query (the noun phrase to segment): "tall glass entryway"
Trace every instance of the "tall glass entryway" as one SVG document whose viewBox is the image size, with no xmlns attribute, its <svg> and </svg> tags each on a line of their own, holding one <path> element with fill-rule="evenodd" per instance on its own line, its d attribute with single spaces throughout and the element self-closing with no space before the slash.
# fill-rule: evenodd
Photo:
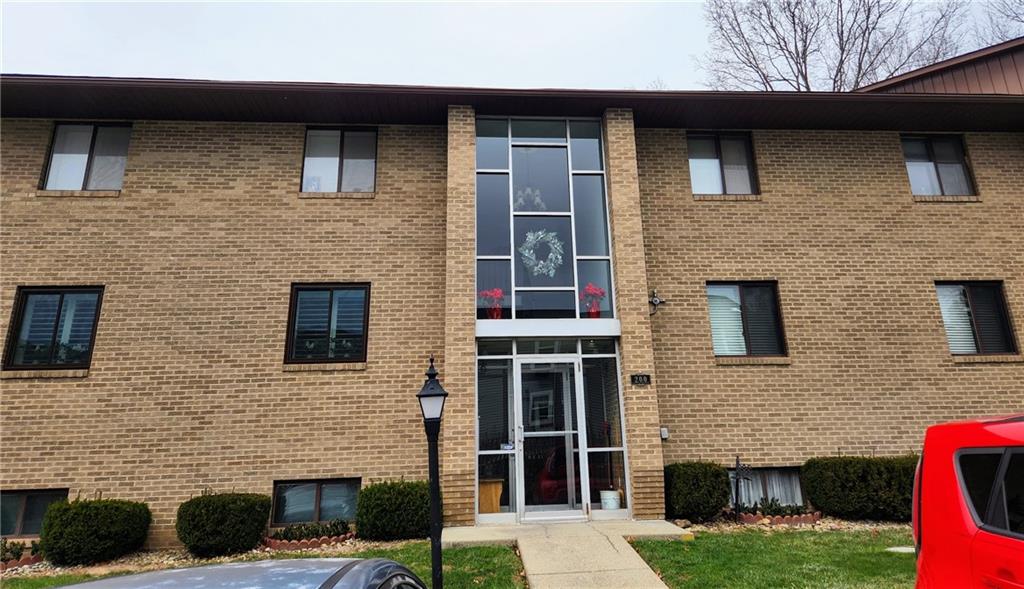
<svg viewBox="0 0 1024 589">
<path fill-rule="evenodd" d="M 616 341 L 612 339 L 544 339 L 478 340 L 477 407 L 478 428 L 477 511 L 480 523 L 500 523 L 628 517 L 629 497 Z"/>
</svg>

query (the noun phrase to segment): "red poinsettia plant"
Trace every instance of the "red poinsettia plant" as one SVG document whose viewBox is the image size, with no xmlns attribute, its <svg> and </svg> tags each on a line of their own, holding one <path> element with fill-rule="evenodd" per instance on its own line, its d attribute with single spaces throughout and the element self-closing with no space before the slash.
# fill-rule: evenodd
<svg viewBox="0 0 1024 589">
<path fill-rule="evenodd" d="M 597 286 L 589 281 L 580 294 L 579 298 L 584 304 L 588 317 L 593 318 L 599 318 L 601 313 L 600 305 L 606 294 L 605 289 Z"/>
<path fill-rule="evenodd" d="M 505 296 L 502 288 L 497 287 L 489 290 L 483 290 L 478 293 L 480 298 L 488 302 L 488 319 L 502 319 L 502 302 Z"/>
</svg>

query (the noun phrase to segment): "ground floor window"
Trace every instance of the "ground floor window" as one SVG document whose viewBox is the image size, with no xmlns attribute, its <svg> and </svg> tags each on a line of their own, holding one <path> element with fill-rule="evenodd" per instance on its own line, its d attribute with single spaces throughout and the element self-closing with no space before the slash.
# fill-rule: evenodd
<svg viewBox="0 0 1024 589">
<path fill-rule="evenodd" d="M 799 468 L 795 467 L 785 468 L 760 468 L 752 469 L 749 474 L 741 478 L 739 486 L 739 499 L 741 504 L 748 507 L 752 506 L 756 503 L 761 507 L 767 502 L 774 501 L 781 505 L 804 505 L 800 483 Z M 729 470 L 731 495 L 730 504 L 735 504 L 735 470 Z"/>
<path fill-rule="evenodd" d="M 57 501 L 66 501 L 68 496 L 68 489 L 50 490 L 6 491 L 0 492 L 0 511 L 2 511 L 2 523 L 0 523 L 0 535 L 7 536 L 25 536 L 38 535 L 41 529 L 43 517 L 49 505 Z"/>
<path fill-rule="evenodd" d="M 543 338 L 483 339 L 478 341 L 477 401 L 478 483 L 478 513 L 483 520 L 500 513 L 520 520 L 550 517 L 584 517 L 593 513 L 627 512 L 628 484 L 617 348 L 615 339 Z"/>
<path fill-rule="evenodd" d="M 280 525 L 337 520 L 353 521 L 355 517 L 356 502 L 361 483 L 359 478 L 274 482 L 274 493 L 273 524 Z"/>
</svg>

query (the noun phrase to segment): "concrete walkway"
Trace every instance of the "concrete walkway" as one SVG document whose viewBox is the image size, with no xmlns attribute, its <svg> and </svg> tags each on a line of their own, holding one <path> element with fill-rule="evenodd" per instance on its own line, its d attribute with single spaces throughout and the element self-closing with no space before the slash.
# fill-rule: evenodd
<svg viewBox="0 0 1024 589">
<path fill-rule="evenodd" d="M 462 527 L 443 529 L 442 544 L 447 547 L 495 544 L 516 545 L 521 555 L 530 589 L 592 588 L 665 589 L 665 585 L 626 541 L 626 537 L 680 539 L 691 534 L 666 521 L 619 521 L 615 522 L 601 522 Z"/>
</svg>

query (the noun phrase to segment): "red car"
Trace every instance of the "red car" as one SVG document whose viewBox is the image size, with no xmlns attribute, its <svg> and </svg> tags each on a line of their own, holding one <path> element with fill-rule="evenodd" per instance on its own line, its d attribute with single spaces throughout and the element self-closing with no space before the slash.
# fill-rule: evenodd
<svg viewBox="0 0 1024 589">
<path fill-rule="evenodd" d="M 1024 414 L 1008 417 L 937 425 L 927 429 L 922 457 L 918 466 L 914 484 L 913 533 L 917 555 L 917 588 L 965 588 L 1024 589 Z"/>
</svg>

